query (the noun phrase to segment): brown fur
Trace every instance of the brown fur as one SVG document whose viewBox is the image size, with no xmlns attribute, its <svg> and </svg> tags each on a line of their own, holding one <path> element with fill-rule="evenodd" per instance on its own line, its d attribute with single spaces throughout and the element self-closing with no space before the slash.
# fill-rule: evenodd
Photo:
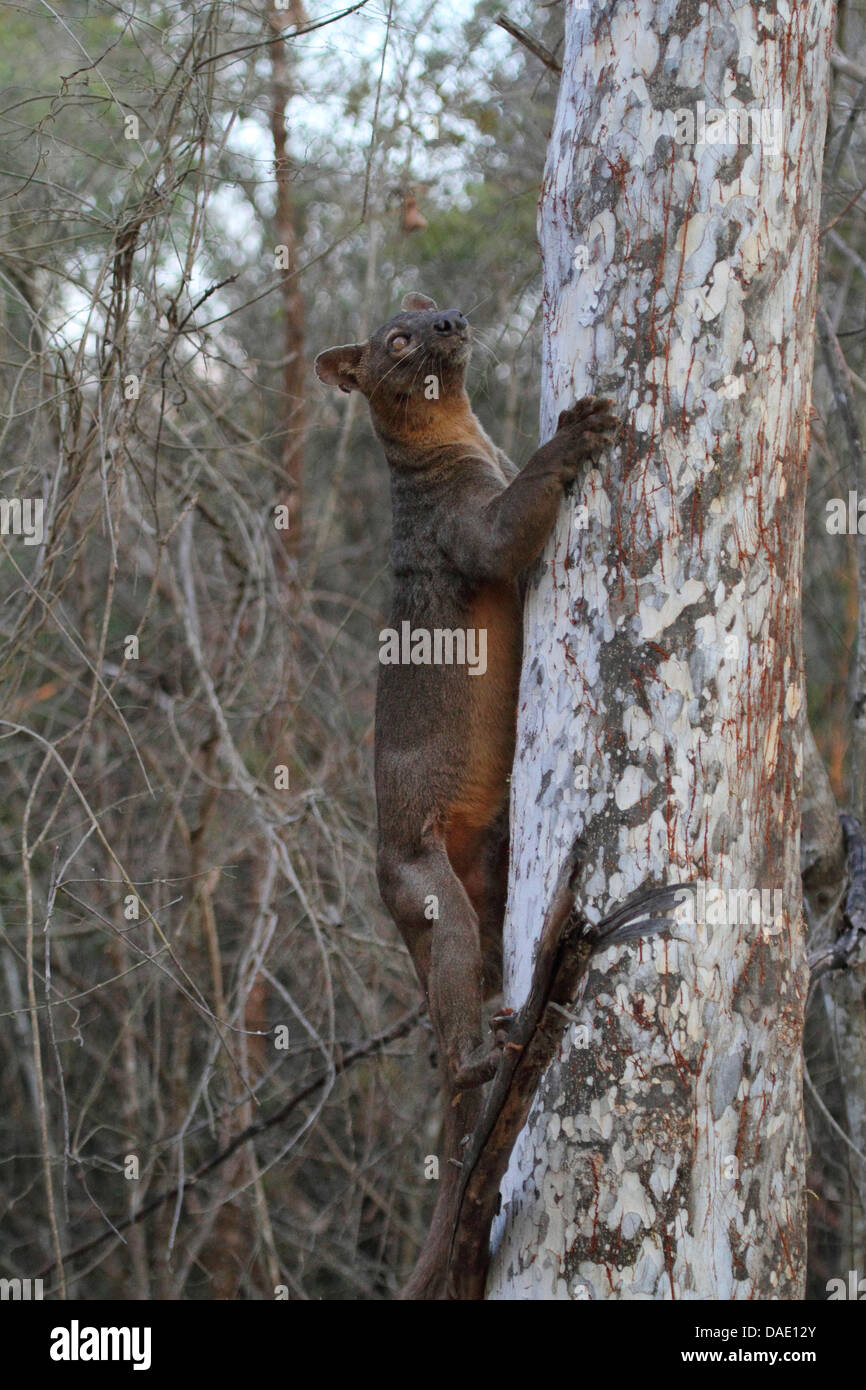
<svg viewBox="0 0 866 1390">
<path fill-rule="evenodd" d="M 456 665 L 381 665 L 377 694 L 375 756 L 379 829 L 378 874 L 381 893 L 406 943 L 427 998 L 441 1060 L 446 1106 L 443 1172 L 430 1235 L 404 1297 L 433 1297 L 430 1272 L 438 1267 L 438 1243 L 448 1231 L 462 1141 L 476 1123 L 480 1087 L 495 1071 L 499 1051 L 482 1041 L 482 1000 L 498 990 L 501 978 L 501 930 L 506 891 L 508 781 L 513 759 L 522 643 L 522 574 L 537 556 L 550 532 L 566 485 L 600 452 L 616 425 L 606 402 L 586 398 L 560 416 L 557 432 L 519 473 L 491 441 L 472 412 L 464 385 L 469 329 L 458 311 L 439 312 L 431 300 L 408 295 L 401 312 L 363 343 L 331 349 L 318 357 L 315 369 L 324 382 L 364 393 L 390 468 L 393 506 L 392 564 L 394 589 L 390 628 L 409 620 L 413 629 L 486 630 L 488 667 L 482 676 Z M 425 385 L 433 377 L 439 397 L 426 400 Z"/>
</svg>

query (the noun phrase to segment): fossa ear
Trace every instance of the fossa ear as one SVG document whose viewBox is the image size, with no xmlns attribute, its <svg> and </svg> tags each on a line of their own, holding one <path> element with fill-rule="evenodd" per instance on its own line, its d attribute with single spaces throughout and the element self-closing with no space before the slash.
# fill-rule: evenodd
<svg viewBox="0 0 866 1390">
<path fill-rule="evenodd" d="M 402 300 L 401 305 L 402 310 L 407 311 L 416 311 L 435 310 L 437 306 L 434 300 L 418 292 L 410 292 L 405 295 Z"/>
<path fill-rule="evenodd" d="M 351 344 L 331 348 L 318 355 L 314 365 L 317 376 L 326 384 L 337 386 L 346 393 L 360 389 L 358 378 L 358 368 L 361 360 L 364 344 Z"/>
</svg>

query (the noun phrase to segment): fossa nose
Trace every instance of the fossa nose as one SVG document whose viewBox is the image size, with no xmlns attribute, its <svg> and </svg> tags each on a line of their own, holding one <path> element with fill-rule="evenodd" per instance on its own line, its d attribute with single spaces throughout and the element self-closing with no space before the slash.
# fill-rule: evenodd
<svg viewBox="0 0 866 1390">
<path fill-rule="evenodd" d="M 442 313 L 433 323 L 433 332 L 442 337 L 457 336 L 455 335 L 465 336 L 468 326 L 465 316 L 460 311 L 453 310 Z"/>
</svg>

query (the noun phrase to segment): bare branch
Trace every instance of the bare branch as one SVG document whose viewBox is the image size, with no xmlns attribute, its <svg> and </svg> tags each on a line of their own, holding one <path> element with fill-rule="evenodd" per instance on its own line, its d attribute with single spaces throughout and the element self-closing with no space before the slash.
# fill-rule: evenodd
<svg viewBox="0 0 866 1390">
<path fill-rule="evenodd" d="M 268 1130 L 282 1123 L 305 1101 L 327 1082 L 330 1073 L 325 1072 L 310 1082 L 294 1095 L 272 1116 L 254 1122 L 234 1137 L 230 1143 L 186 1178 L 184 1186 L 189 1190 L 219 1168 L 240 1148 Z M 405 1036 L 416 1026 L 424 1012 L 425 1005 L 419 1004 L 379 1034 L 347 1049 L 335 1064 L 336 1074 L 343 1074 L 358 1062 L 379 1052 L 389 1044 Z M 155 1197 L 130 1217 L 114 1222 L 111 1229 L 65 1252 L 62 1258 L 67 1262 L 91 1251 L 118 1236 L 124 1231 L 144 1221 L 167 1203 L 175 1200 L 181 1190 L 180 1183 Z M 45 1266 L 40 1272 L 40 1277 L 47 1277 L 58 1266 L 56 1261 Z"/>
<path fill-rule="evenodd" d="M 500 14 L 495 17 L 495 23 L 518 41 L 547 67 L 555 73 L 560 74 L 562 70 L 562 66 L 553 54 L 528 31 L 511 20 L 507 16 Z"/>
</svg>

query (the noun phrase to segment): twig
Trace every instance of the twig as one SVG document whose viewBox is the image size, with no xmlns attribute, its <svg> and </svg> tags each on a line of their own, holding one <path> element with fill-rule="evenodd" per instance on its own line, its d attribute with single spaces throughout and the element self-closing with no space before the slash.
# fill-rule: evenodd
<svg viewBox="0 0 866 1390">
<path fill-rule="evenodd" d="M 852 483 L 860 497 L 866 496 L 866 460 L 851 392 L 847 365 L 830 318 L 823 306 L 819 304 L 816 319 L 818 334 L 836 406 L 849 447 Z M 866 810 L 866 547 L 857 546 L 858 622 L 854 688 L 852 702 L 853 742 L 852 771 L 852 805 L 860 815 Z"/>
<path fill-rule="evenodd" d="M 356 4 L 318 20 L 314 21 L 290 31 L 282 31 L 278 34 L 267 39 L 248 44 L 229 50 L 225 50 L 198 61 L 193 69 L 196 73 L 206 66 L 223 58 L 248 53 L 310 33 L 336 22 L 358 11 L 367 4 L 369 0 L 359 0 Z"/>
<path fill-rule="evenodd" d="M 558 74 L 562 72 L 562 66 L 551 51 L 536 39 L 525 29 L 515 23 L 506 16 L 501 14 L 495 17 L 495 23 L 502 28 L 518 41 L 547 67 Z"/>
<path fill-rule="evenodd" d="M 808 1066 L 804 1058 L 803 1067 L 803 1074 L 808 1089 L 816 1106 L 829 1126 L 843 1141 L 862 1164 L 866 1167 L 866 1155 L 853 1142 L 834 1118 L 819 1094 L 812 1080 Z"/>
<path fill-rule="evenodd" d="M 850 60 L 837 49 L 831 51 L 830 60 L 831 66 L 838 72 L 861 82 L 866 82 L 866 68 Z"/>
<path fill-rule="evenodd" d="M 324 1071 L 295 1094 L 274 1115 L 253 1122 L 238 1134 L 221 1150 L 184 1180 L 184 1188 L 188 1190 L 225 1163 L 238 1149 L 269 1129 L 283 1122 L 299 1105 L 328 1081 L 333 1072 L 343 1074 L 355 1063 L 369 1056 L 409 1033 L 415 1027 L 425 1010 L 426 1004 L 420 1004 L 399 1019 L 389 1028 L 346 1051 L 331 1069 Z M 113 1228 L 65 1252 L 62 1259 L 67 1262 L 96 1248 L 131 1227 L 140 1223 L 164 1205 L 177 1197 L 180 1188 L 179 1184 L 159 1194 L 134 1214 L 115 1223 Z M 54 1261 L 41 1269 L 39 1277 L 44 1278 L 54 1270 L 58 1261 Z"/>
<path fill-rule="evenodd" d="M 810 977 L 810 990 L 825 975 L 831 972 L 848 969 L 866 937 L 866 847 L 860 823 L 855 817 L 842 813 L 839 818 L 842 828 L 847 864 L 849 885 L 842 916 L 845 929 L 831 944 L 809 957 Z"/>
</svg>

